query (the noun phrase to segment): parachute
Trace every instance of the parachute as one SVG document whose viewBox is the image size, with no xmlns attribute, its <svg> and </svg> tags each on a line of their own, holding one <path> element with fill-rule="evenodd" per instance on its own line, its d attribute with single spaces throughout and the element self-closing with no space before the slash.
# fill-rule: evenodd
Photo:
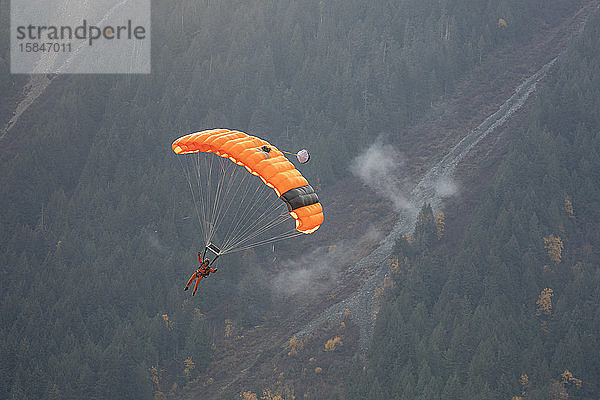
<svg viewBox="0 0 600 400">
<path fill-rule="evenodd" d="M 219 240 L 224 241 L 219 254 L 235 251 L 297 235 L 310 234 L 316 231 L 323 222 L 323 209 L 313 188 L 281 151 L 263 139 L 238 131 L 215 129 L 193 133 L 179 138 L 172 143 L 172 150 L 179 155 L 195 155 L 191 166 L 184 167 L 200 223 L 206 229 L 205 238 L 208 247 L 220 229 L 225 232 Z M 295 223 L 294 228 L 285 232 L 272 232 L 272 228 L 277 227 L 291 217 Z M 304 163 L 310 158 L 307 150 L 301 150 L 296 155 L 299 162 Z M 250 182 L 249 173 L 259 178 L 261 182 Z M 267 206 L 269 197 L 275 197 L 277 204 Z M 257 184 L 262 187 L 270 188 L 266 194 Z M 231 225 L 222 229 L 221 224 Z"/>
</svg>

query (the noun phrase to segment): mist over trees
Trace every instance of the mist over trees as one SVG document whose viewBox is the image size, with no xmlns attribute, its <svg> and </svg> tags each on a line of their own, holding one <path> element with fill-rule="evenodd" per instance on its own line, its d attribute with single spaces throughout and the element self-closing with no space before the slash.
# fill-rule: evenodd
<svg viewBox="0 0 600 400">
<path fill-rule="evenodd" d="M 121 399 L 177 398 L 181 388 L 207 370 L 216 336 L 233 335 L 235 326 L 255 326 L 273 305 L 260 257 L 250 252 L 221 259 L 218 278 L 205 282 L 193 300 L 182 291 L 198 249 L 198 230 L 184 176 L 169 146 L 175 138 L 189 132 L 219 127 L 243 130 L 291 149 L 310 146 L 312 157 L 302 172 L 323 189 L 348 175 L 349 164 L 358 149 L 366 148 L 383 132 L 402 142 L 408 127 L 439 102 L 489 54 L 514 47 L 539 23 L 554 24 L 582 2 L 559 0 L 481 2 L 477 0 L 440 1 L 201 1 L 153 2 L 151 75 L 59 76 L 0 145 L 0 399 Z M 358 358 L 344 386 L 346 398 L 564 398 L 598 398 L 600 317 L 598 310 L 599 186 L 598 167 L 600 22 L 596 17 L 553 71 L 525 126 L 511 140 L 509 154 L 470 220 L 464 239 L 456 249 L 445 245 L 444 219 L 425 206 L 410 242 L 397 244 L 398 266 L 394 288 L 386 291 L 365 370 Z M 0 47 L 0 112 L 4 124 L 26 78 L 9 74 L 8 39 Z M 9 39 L 9 1 L 0 3 L 0 36 Z"/>
</svg>

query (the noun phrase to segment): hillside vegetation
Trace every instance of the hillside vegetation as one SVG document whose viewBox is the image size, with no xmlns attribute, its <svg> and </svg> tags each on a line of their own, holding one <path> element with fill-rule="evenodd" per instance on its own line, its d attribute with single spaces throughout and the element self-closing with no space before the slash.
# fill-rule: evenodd
<svg viewBox="0 0 600 400">
<path fill-rule="evenodd" d="M 175 138 L 189 132 L 216 127 L 239 129 L 277 143 L 282 149 L 311 148 L 312 162 L 301 170 L 323 192 L 349 175 L 348 166 L 358 151 L 385 133 L 398 143 L 410 135 L 405 129 L 425 115 L 489 56 L 511 50 L 540 25 L 555 25 L 586 1 L 558 0 L 482 2 L 478 0 L 438 1 L 217 1 L 153 2 L 152 74 L 135 76 L 58 76 L 0 143 L 0 399 L 140 399 L 178 397 L 187 384 L 198 385 L 216 350 L 215 343 L 231 325 L 253 327 L 277 306 L 272 300 L 267 266 L 259 251 L 224 257 L 215 278 L 203 283 L 198 295 L 192 298 L 181 289 L 192 270 L 200 242 L 187 185 L 169 145 Z M 511 154 L 472 220 L 461 248 L 451 250 L 425 232 L 423 240 L 398 244 L 399 267 L 394 290 L 386 294 L 366 370 L 358 358 L 349 379 L 332 383 L 349 398 L 389 398 L 404 392 L 408 398 L 434 398 L 444 393 L 497 398 L 513 395 L 533 396 L 562 390 L 585 399 L 597 394 L 598 312 L 597 232 L 593 228 L 598 223 L 597 92 L 597 20 L 555 71 L 549 88 L 540 97 L 529 125 L 516 136 Z M 8 40 L 0 46 L 1 115 L 6 117 L 17 102 L 24 77 L 9 75 Z M 9 27 L 8 1 L 0 1 L 0 33 Z M 528 377 L 527 390 L 520 383 L 521 375 Z M 313 387 L 332 385 L 316 379 Z M 560 375 L 570 370 L 573 381 Z"/>
<path fill-rule="evenodd" d="M 561 59 L 554 69 L 530 114 L 526 126 L 518 130 L 510 142 L 510 150 L 478 207 L 473 211 L 463 242 L 455 249 L 449 248 L 431 207 L 422 208 L 413 236 L 397 243 L 396 254 L 384 306 L 377 319 L 376 332 L 365 371 L 357 361 L 353 376 L 347 380 L 346 393 L 349 399 L 423 398 L 548 399 L 596 399 L 599 393 L 600 293 L 600 236 L 596 227 L 599 221 L 600 177 L 596 167 L 600 159 L 600 121 L 598 114 L 600 88 L 599 49 L 600 18 L 596 15 L 586 26 L 586 30 Z"/>
</svg>

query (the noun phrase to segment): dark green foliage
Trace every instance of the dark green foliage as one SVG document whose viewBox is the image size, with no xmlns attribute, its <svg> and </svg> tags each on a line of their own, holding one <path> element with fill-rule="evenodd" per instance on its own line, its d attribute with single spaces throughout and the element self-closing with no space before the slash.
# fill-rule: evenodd
<svg viewBox="0 0 600 400">
<path fill-rule="evenodd" d="M 247 326 L 259 322 L 270 303 L 267 279 L 234 256 L 219 261 L 219 273 L 204 281 L 195 298 L 181 290 L 193 269 L 200 240 L 186 183 L 170 146 L 173 139 L 190 131 L 218 127 L 241 129 L 274 141 L 287 150 L 310 147 L 314 158 L 302 171 L 314 181 L 325 185 L 344 175 L 351 155 L 384 131 L 402 139 L 404 127 L 421 116 L 489 53 L 511 46 L 536 23 L 538 14 L 573 8 L 571 0 L 485 2 L 470 0 L 447 2 L 406 0 L 365 2 L 361 0 L 249 2 L 233 1 L 153 2 L 152 74 L 137 76 L 59 76 L 9 133 L 11 147 L 0 146 L 0 398 L 33 399 L 150 399 L 154 390 L 169 391 L 151 382 L 151 367 L 164 368 L 166 382 L 181 378 L 184 359 L 191 357 L 198 375 L 209 365 L 213 331 L 202 313 L 236 303 L 230 314 Z M 565 172 L 557 169 L 547 178 L 536 169 L 526 170 L 534 179 L 555 182 L 571 196 L 576 207 L 577 225 L 560 216 L 561 197 L 548 209 L 525 209 L 515 218 L 511 203 L 490 195 L 486 202 L 504 206 L 502 216 L 494 216 L 506 237 L 499 243 L 519 250 L 514 260 L 497 261 L 505 249 L 474 249 L 481 259 L 461 254 L 467 268 L 447 267 L 432 249 L 406 254 L 413 268 L 407 273 L 409 292 L 402 289 L 384 312 L 394 317 L 378 323 L 374 354 L 398 354 L 398 362 L 373 380 L 373 368 L 354 371 L 363 386 L 348 384 L 349 398 L 389 398 L 390 391 L 402 390 L 407 398 L 432 398 L 466 384 L 479 384 L 466 378 L 467 364 L 475 350 L 469 343 L 473 334 L 461 325 L 475 314 L 480 300 L 501 307 L 491 301 L 506 290 L 512 299 L 524 296 L 528 314 L 535 313 L 535 296 L 541 271 L 522 269 L 523 283 L 500 284 L 495 280 L 482 280 L 493 261 L 497 277 L 514 269 L 513 262 L 539 265 L 546 254 L 522 240 L 554 231 L 560 219 L 574 240 L 597 243 L 598 187 L 595 175 L 598 137 L 589 136 L 596 119 L 582 111 L 574 137 L 548 128 L 550 140 L 523 144 L 523 149 L 549 145 L 548 151 L 588 149 L 568 175 L 576 184 L 564 184 Z M 557 314 L 561 307 L 586 315 L 594 312 L 595 286 L 589 266 L 594 257 L 582 250 L 583 274 L 577 282 L 590 285 L 585 302 L 570 300 L 566 293 L 579 293 L 575 280 L 557 294 Z M 10 117 L 25 77 L 8 75 L 8 41 L 0 43 L 0 114 L 4 123 Z M 554 341 L 569 349 L 583 347 L 584 367 L 596 362 L 589 351 L 597 348 L 581 331 L 597 329 L 600 319 L 597 310 L 593 321 L 571 325 L 580 336 L 567 341 L 564 334 Z M 570 129 L 569 115 L 550 124 L 563 94 L 547 94 L 551 105 L 540 107 L 538 124 Z M 564 354 L 546 356 L 545 336 L 539 332 L 524 353 L 547 365 Z M 8 1 L 0 0 L 0 37 L 9 38 Z M 490 339 L 485 354 L 507 354 L 508 350 Z M 511 369 L 498 387 L 516 389 Z M 488 214 L 483 213 L 472 225 L 486 232 Z M 594 80 L 592 55 L 580 72 Z M 577 83 L 589 99 L 595 98 L 589 84 Z M 511 241 L 512 224 L 536 229 L 517 232 Z M 560 371 L 544 369 L 539 378 L 556 377 Z M 562 165 L 553 155 L 535 162 Z M 381 338 L 391 328 L 403 329 L 393 338 Z M 508 29 L 497 28 L 500 16 L 509 22 Z M 550 329 L 569 331 L 559 320 Z M 423 241 L 430 246 L 430 230 L 424 231 Z M 389 386 L 389 374 L 403 376 Z M 504 324 L 501 337 L 514 327 Z M 519 371 L 533 369 L 523 361 Z M 448 304 L 435 301 L 442 293 Z M 565 84 L 564 93 L 577 92 Z M 591 380 L 573 366 L 573 372 Z"/>
<path fill-rule="evenodd" d="M 455 399 L 462 398 L 509 399 L 515 395 L 530 399 L 554 398 L 562 389 L 573 399 L 597 399 L 599 394 L 600 373 L 598 357 L 600 340 L 598 301 L 600 297 L 599 253 L 593 249 L 600 248 L 599 212 L 600 188 L 598 170 L 591 167 L 600 163 L 599 119 L 600 95 L 600 15 L 587 22 L 586 29 L 549 76 L 526 126 L 513 135 L 510 152 L 472 217 L 463 241 L 455 250 L 436 244 L 422 245 L 430 212 L 426 205 L 420 212 L 412 246 L 402 239 L 394 249 L 402 261 L 395 275 L 396 289 L 388 297 L 378 317 L 367 369 L 362 370 L 355 366 L 349 380 L 366 386 L 346 385 L 348 398 L 378 399 L 382 397 L 402 399 L 427 398 Z M 545 251 L 543 238 L 551 234 L 561 237 L 564 244 L 561 261 L 555 264 Z M 551 314 L 538 314 L 536 302 L 543 288 L 553 289 Z M 581 387 L 561 376 L 566 370 L 582 382 Z M 572 200 L 573 210 L 568 210 L 566 198 Z M 426 297 L 420 294 L 429 286 Z"/>
<path fill-rule="evenodd" d="M 238 309 L 237 314 L 237 320 L 247 327 L 259 324 L 266 312 L 270 307 L 271 299 L 271 290 L 264 275 L 265 273 L 259 270 L 253 269 L 243 278 L 239 284 L 235 300 Z"/>
<path fill-rule="evenodd" d="M 431 204 L 425 203 L 418 214 L 413 236 L 415 244 L 417 248 L 423 250 L 431 248 L 437 242 L 437 230 Z"/>
</svg>

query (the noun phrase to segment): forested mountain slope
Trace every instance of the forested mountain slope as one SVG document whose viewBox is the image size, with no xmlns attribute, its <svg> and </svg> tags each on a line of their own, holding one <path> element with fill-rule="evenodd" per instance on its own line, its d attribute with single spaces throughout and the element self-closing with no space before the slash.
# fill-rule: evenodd
<svg viewBox="0 0 600 400">
<path fill-rule="evenodd" d="M 522 38 L 559 23 L 593 1 L 504 1 L 492 4 L 473 0 L 449 1 L 341 1 L 319 2 L 207 1 L 157 2 L 153 3 L 153 73 L 146 76 L 57 76 L 0 141 L 0 360 L 0 398 L 26 399 L 137 398 L 196 396 L 203 398 L 238 398 L 245 389 L 257 392 L 282 380 L 278 390 L 287 397 L 319 393 L 335 396 L 344 390 L 344 368 L 336 375 L 319 375 L 311 363 L 309 374 L 300 369 L 274 373 L 271 361 L 283 352 L 263 327 L 256 354 L 243 337 L 261 323 L 285 340 L 292 331 L 277 318 L 309 320 L 314 305 L 330 300 L 326 291 L 322 297 L 307 297 L 299 310 L 273 287 L 280 266 L 258 251 L 223 258 L 218 275 L 204 283 L 196 298 L 181 291 L 200 245 L 189 192 L 169 146 L 174 138 L 191 131 L 217 127 L 238 129 L 267 138 L 284 148 L 310 147 L 314 157 L 302 171 L 331 201 L 325 224 L 314 238 L 281 247 L 281 259 L 317 248 L 330 250 L 332 234 L 327 224 L 338 229 L 349 216 L 335 197 L 354 157 L 383 134 L 397 143 L 417 143 L 408 130 L 457 91 L 473 71 L 520 45 Z M 596 160 L 590 154 L 570 176 L 586 183 L 580 187 L 559 180 L 569 170 L 559 157 L 547 157 L 557 168 L 549 180 L 560 197 L 545 196 L 554 206 L 535 213 L 540 237 L 561 237 L 565 250 L 561 263 L 547 262 L 544 246 L 530 245 L 543 270 L 530 269 L 522 315 L 509 303 L 506 312 L 530 322 L 528 340 L 550 353 L 544 340 L 567 341 L 567 334 L 547 335 L 564 329 L 559 299 L 581 282 L 592 285 L 586 255 L 594 255 L 593 215 L 594 175 L 589 170 Z M 452 305 L 460 297 L 473 309 L 488 301 L 481 286 L 459 276 L 485 277 L 483 265 L 464 270 L 457 267 L 482 237 L 473 227 L 485 228 L 486 214 L 502 211 L 491 206 L 478 212 L 480 223 L 472 221 L 463 250 L 448 258 L 449 268 L 437 278 L 426 300 L 405 295 L 401 278 L 385 304 L 404 301 L 411 315 L 415 309 L 434 317 L 443 293 Z M 366 383 L 356 389 L 349 380 L 345 395 L 350 398 L 364 389 L 376 396 L 388 395 L 389 365 L 380 351 L 387 342 L 392 349 L 406 342 L 385 335 L 405 328 L 385 329 L 385 321 L 399 321 L 387 306 L 382 311 L 368 368 L 363 374 L 359 360 L 351 381 Z M 580 148 L 560 141 L 560 133 L 581 119 L 579 139 L 591 153 L 596 142 L 585 135 L 595 122 L 583 108 L 577 120 L 560 117 L 560 95 L 550 91 L 539 104 L 529 132 L 541 130 L 552 137 L 542 144 L 558 151 Z M 550 364 L 534 371 L 535 361 L 548 364 L 551 357 L 522 358 L 522 369 L 506 373 L 501 387 L 490 377 L 483 385 L 496 393 L 521 393 L 515 377 L 526 373 L 540 394 L 561 377 L 563 365 Z M 25 78 L 8 74 L 8 42 L 3 39 L 0 51 L 0 78 L 2 127 L 19 103 Z M 419 366 L 428 364 L 435 383 L 431 390 L 464 384 L 468 379 L 453 368 L 472 360 L 466 356 L 441 372 L 419 357 Z M 554 290 L 553 314 L 530 318 L 536 311 L 535 300 L 545 286 Z M 246 386 L 235 367 L 250 360 L 261 376 L 253 387 Z M 426 265 L 425 257 L 436 258 L 442 242 L 408 255 L 413 265 Z M 587 395 L 594 379 L 570 364 L 564 366 L 585 383 L 568 393 Z M 358 187 L 345 193 L 358 204 L 374 194 Z M 8 1 L 0 1 L 2 38 L 9 24 Z M 329 259 L 341 269 L 348 265 L 339 247 Z M 573 218 L 559 214 L 566 195 L 573 206 Z M 530 248 L 518 233 L 514 239 L 496 244 Z M 564 73 L 555 75 L 554 87 L 573 88 L 560 83 L 571 67 L 564 63 Z M 347 334 L 344 357 L 353 358 L 352 333 Z M 464 331 L 463 324 L 447 324 L 448 335 Z M 582 333 L 575 328 L 582 345 L 594 348 Z M 214 367 L 225 351 L 230 364 Z M 592 63 L 578 75 L 591 78 Z M 371 211 L 375 221 L 381 221 L 377 204 Z M 580 305 L 578 313 L 589 312 L 591 302 Z M 429 325 L 414 330 L 427 337 Z M 514 263 L 528 255 L 519 249 Z M 502 204 L 492 196 L 484 203 Z M 212 389 L 220 377 L 226 384 Z M 523 143 L 535 136 L 523 133 Z M 503 170 L 510 177 L 510 161 Z M 333 356 L 323 362 L 338 363 Z M 224 376 L 211 376 L 218 369 Z"/>
<path fill-rule="evenodd" d="M 527 119 L 528 123 L 511 138 L 509 152 L 470 220 L 464 240 L 456 250 L 450 249 L 439 236 L 432 209 L 422 208 L 413 238 L 397 242 L 396 253 L 399 262 L 390 271 L 393 279 L 377 321 L 376 333 L 365 371 L 357 361 L 354 374 L 347 382 L 347 397 L 359 399 L 415 398 L 558 399 L 596 399 L 599 393 L 600 293 L 600 237 L 596 228 L 599 221 L 600 181 L 597 166 L 600 161 L 599 121 L 600 59 L 600 19 L 597 15 L 586 24 L 585 31 L 558 62 Z"/>
</svg>

